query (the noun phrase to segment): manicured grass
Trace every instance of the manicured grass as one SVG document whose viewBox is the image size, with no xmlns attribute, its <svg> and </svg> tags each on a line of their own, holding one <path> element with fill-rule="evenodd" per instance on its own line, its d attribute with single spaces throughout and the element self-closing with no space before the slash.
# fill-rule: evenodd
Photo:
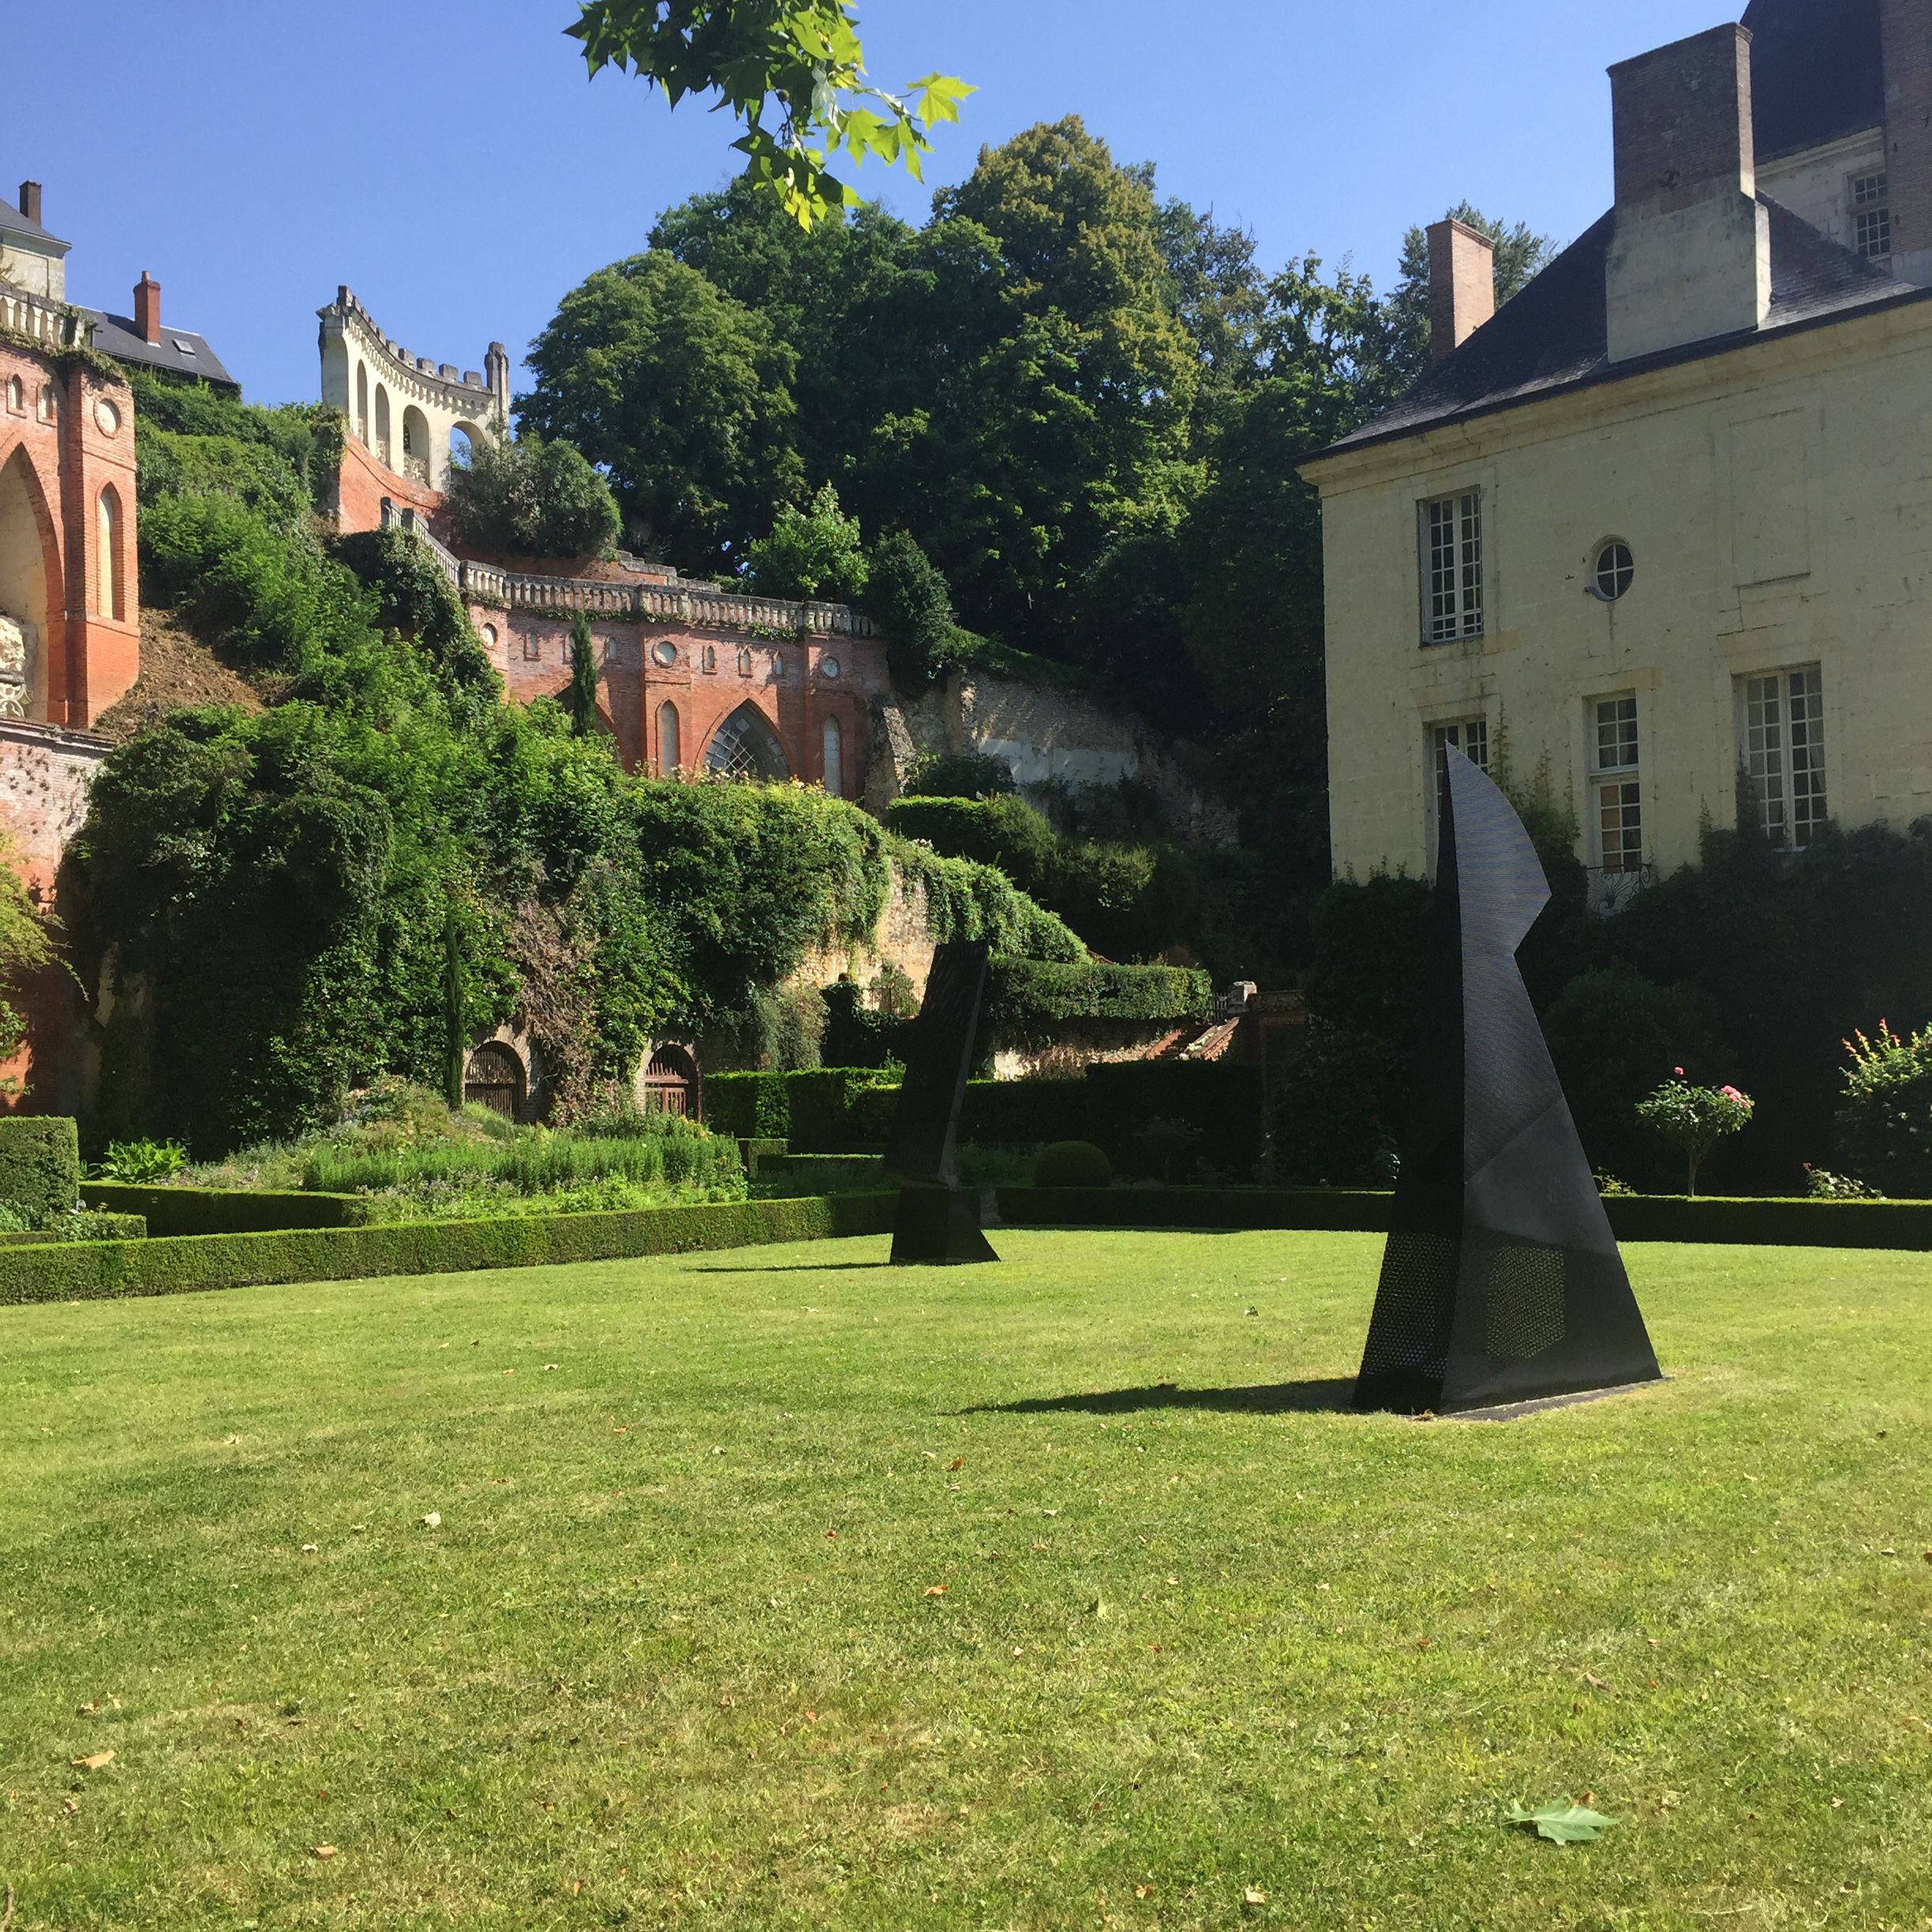
<svg viewBox="0 0 1932 1932">
<path fill-rule="evenodd" d="M 1355 1365 L 1380 1244 L 1370 1235 L 1005 1232 L 998 1268 L 893 1271 L 879 1239 L 500 1273 L 0 1310 L 0 1877 L 19 1888 L 16 1927 L 1919 1927 L 1932 1924 L 1932 1256 L 1638 1245 L 1627 1254 L 1672 1383 L 1508 1425 L 1361 1419 L 1314 1408 Z M 1507 1803 L 1586 1794 L 1619 1822 L 1598 1844 L 1560 1849 L 1499 1822 Z"/>
</svg>

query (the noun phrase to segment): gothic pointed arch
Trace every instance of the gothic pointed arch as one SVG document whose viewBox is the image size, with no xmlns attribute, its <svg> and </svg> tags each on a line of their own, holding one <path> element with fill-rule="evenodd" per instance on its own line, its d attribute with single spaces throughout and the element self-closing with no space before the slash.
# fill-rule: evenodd
<svg viewBox="0 0 1932 1932">
<path fill-rule="evenodd" d="M 781 782 L 792 777 L 793 766 L 776 730 L 755 704 L 747 700 L 727 717 L 715 732 L 706 750 L 704 762 L 706 769 L 724 775 L 769 782 Z"/>
<path fill-rule="evenodd" d="M 24 448 L 18 445 L 0 466 L 0 613 L 9 620 L 0 651 L 0 682 L 12 687 L 0 694 L 0 706 L 17 715 L 44 718 L 50 683 L 58 689 L 64 638 L 54 634 L 63 619 L 66 601 L 57 529 L 44 487 Z"/>
</svg>

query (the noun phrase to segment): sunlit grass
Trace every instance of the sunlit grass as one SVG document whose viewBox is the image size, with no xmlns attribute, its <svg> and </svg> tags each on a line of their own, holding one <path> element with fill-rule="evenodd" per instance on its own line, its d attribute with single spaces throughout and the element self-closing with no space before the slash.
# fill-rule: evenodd
<svg viewBox="0 0 1932 1932">
<path fill-rule="evenodd" d="M 1634 1246 L 1627 1254 L 1671 1383 L 1514 1424 L 1419 1424 L 1324 1410 L 1358 1354 L 1379 1247 L 1370 1236 L 999 1233 L 998 1268 L 891 1271 L 880 1240 L 554 1269 L 0 1311 L 0 1877 L 18 1887 L 17 1927 L 1181 1927 L 1913 1926 L 1932 1923 L 1924 1809 L 1932 1765 L 1931 1256 Z M 1559 1850 L 1500 1822 L 1508 1802 L 1585 1795 L 1619 1822 L 1598 1844 Z"/>
</svg>

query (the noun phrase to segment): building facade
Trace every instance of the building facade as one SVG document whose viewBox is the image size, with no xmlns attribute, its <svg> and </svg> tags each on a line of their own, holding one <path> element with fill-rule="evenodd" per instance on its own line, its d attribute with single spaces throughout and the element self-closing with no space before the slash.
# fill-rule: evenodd
<svg viewBox="0 0 1932 1932">
<path fill-rule="evenodd" d="M 1694 859 L 1702 826 L 1733 825 L 1741 800 L 1775 845 L 1802 846 L 1828 822 L 1904 824 L 1932 811 L 1932 692 L 1919 668 L 1932 612 L 1932 9 L 1914 0 L 1757 0 L 1747 19 L 1613 68 L 1616 206 L 1500 312 L 1495 312 L 1487 242 L 1452 222 L 1430 230 L 1434 368 L 1391 411 L 1305 466 L 1323 497 L 1333 861 L 1339 873 L 1429 868 L 1440 747 L 1450 743 L 1572 805 L 1598 904 L 1613 907 L 1650 872 Z"/>
</svg>

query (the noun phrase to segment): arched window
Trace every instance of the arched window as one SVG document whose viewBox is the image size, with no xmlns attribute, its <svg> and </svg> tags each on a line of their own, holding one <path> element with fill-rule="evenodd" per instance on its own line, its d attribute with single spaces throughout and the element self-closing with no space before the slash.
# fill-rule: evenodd
<svg viewBox="0 0 1932 1932">
<path fill-rule="evenodd" d="M 527 1092 L 527 1081 L 522 1059 L 511 1048 L 496 1042 L 486 1042 L 470 1053 L 464 1073 L 463 1095 L 466 1103 L 482 1105 L 513 1120 L 522 1118 Z"/>
<path fill-rule="evenodd" d="M 405 408 L 402 421 L 402 471 L 410 478 L 426 485 L 432 482 L 430 437 L 427 419 L 421 410 L 412 403 Z"/>
<path fill-rule="evenodd" d="M 359 440 L 367 447 L 369 439 L 369 385 L 366 365 L 358 359 L 356 373 L 355 410 L 356 413 L 355 430 Z"/>
<path fill-rule="evenodd" d="M 24 391 L 21 380 L 17 376 L 9 378 L 6 385 L 6 406 L 10 413 L 24 414 Z"/>
<path fill-rule="evenodd" d="M 672 776 L 681 768 L 680 728 L 679 716 L 675 706 L 668 701 L 660 706 L 658 713 L 658 764 L 660 776 Z"/>
<path fill-rule="evenodd" d="M 98 563 L 97 575 L 98 592 L 97 615 L 118 619 L 124 616 L 124 596 L 119 561 L 122 515 L 117 494 L 111 486 L 103 489 L 98 500 L 97 518 Z"/>
<path fill-rule="evenodd" d="M 646 1061 L 638 1081 L 638 1097 L 644 1111 L 687 1116 L 692 1114 L 696 1084 L 696 1067 L 689 1054 L 674 1044 L 660 1045 Z"/>
<path fill-rule="evenodd" d="M 741 647 L 737 653 L 737 669 L 739 676 L 747 677 L 752 675 L 753 665 L 752 653 L 748 647 Z"/>
<path fill-rule="evenodd" d="M 772 782 L 782 781 L 792 777 L 790 763 L 775 730 L 754 705 L 749 702 L 741 705 L 718 728 L 707 749 L 704 761 L 707 768 L 722 775 Z"/>
<path fill-rule="evenodd" d="M 469 424 L 457 424 L 450 428 L 448 440 L 448 458 L 451 466 L 468 468 L 474 462 L 478 434 Z"/>
<path fill-rule="evenodd" d="M 844 794 L 842 762 L 842 729 L 837 717 L 828 716 L 822 721 L 823 788 L 832 796 L 842 797 Z"/>
<path fill-rule="evenodd" d="M 39 419 L 45 423 L 54 421 L 57 410 L 56 390 L 51 382 L 43 384 L 39 392 L 38 407 Z"/>
<path fill-rule="evenodd" d="M 391 413 L 389 399 L 386 387 L 378 382 L 375 392 L 375 452 L 379 461 L 386 467 L 391 467 Z"/>
</svg>

